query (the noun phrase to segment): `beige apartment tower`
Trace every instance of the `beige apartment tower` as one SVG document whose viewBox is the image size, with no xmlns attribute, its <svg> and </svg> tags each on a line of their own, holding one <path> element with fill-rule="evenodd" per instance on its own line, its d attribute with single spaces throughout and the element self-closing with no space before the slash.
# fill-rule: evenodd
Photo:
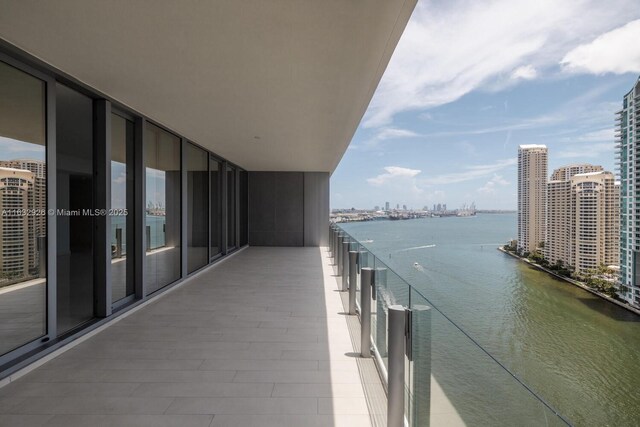
<svg viewBox="0 0 640 427">
<path fill-rule="evenodd" d="M 523 252 L 533 252 L 543 243 L 545 238 L 547 176 L 548 152 L 546 145 L 520 145 L 518 152 L 518 251 Z"/>
<path fill-rule="evenodd" d="M 614 175 L 610 172 L 593 172 L 591 173 L 577 174 L 571 179 L 572 197 L 572 204 L 575 214 L 575 237 L 572 243 L 574 250 L 571 262 L 579 272 L 598 267 L 600 264 L 611 265 L 617 265 L 619 254 L 619 201 L 620 187 L 616 184 Z"/>
<path fill-rule="evenodd" d="M 578 273 L 595 268 L 602 264 L 609 265 L 617 264 L 618 253 L 619 213 L 618 199 L 619 195 L 619 188 L 612 173 L 604 171 L 601 166 L 582 164 L 568 166 L 555 170 L 548 185 L 547 200 L 547 230 L 544 253 L 547 260 L 552 264 L 562 261 L 566 265 L 573 266 Z"/>
<path fill-rule="evenodd" d="M 547 185 L 547 198 L 546 231 L 544 254 L 545 258 L 553 265 L 560 261 L 566 264 L 570 264 L 572 249 L 571 243 L 572 228 L 574 224 L 571 200 L 571 180 L 574 175 L 586 173 L 603 171 L 603 167 L 589 164 L 575 164 L 562 167 L 554 171 Z"/>
<path fill-rule="evenodd" d="M 8 280 L 25 278 L 29 273 L 29 269 L 34 267 L 35 258 L 33 257 L 31 249 L 35 246 L 34 220 L 33 215 L 29 215 L 27 211 L 35 209 L 34 174 L 28 170 L 0 167 L 0 208 L 3 212 L 0 218 L 0 241 L 2 241 L 2 250 L 0 254 L 0 265 L 2 273 L 0 283 Z M 19 214 L 15 211 L 25 211 Z"/>
</svg>

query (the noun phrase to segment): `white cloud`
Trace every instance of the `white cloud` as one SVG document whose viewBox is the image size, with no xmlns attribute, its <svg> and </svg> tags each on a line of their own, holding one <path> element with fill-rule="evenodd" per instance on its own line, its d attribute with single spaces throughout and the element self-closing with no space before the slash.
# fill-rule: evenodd
<svg viewBox="0 0 640 427">
<path fill-rule="evenodd" d="M 613 156 L 615 152 L 614 144 L 615 132 L 613 128 L 606 128 L 587 132 L 579 135 L 563 137 L 561 140 L 563 144 L 562 150 L 553 155 L 553 157 L 570 159 L 571 158 L 596 158 L 600 159 L 606 156 Z"/>
<path fill-rule="evenodd" d="M 527 65 L 525 66 L 521 66 L 517 68 L 513 71 L 511 75 L 512 79 L 516 80 L 520 79 L 525 80 L 531 80 L 536 78 L 538 74 L 536 69 L 531 65 Z"/>
<path fill-rule="evenodd" d="M 127 173 L 121 172 L 112 182 L 116 184 L 122 184 L 126 182 L 126 174 Z"/>
<path fill-rule="evenodd" d="M 615 152 L 613 140 L 612 142 L 601 142 L 585 144 L 575 145 L 566 148 L 554 155 L 558 158 L 595 158 L 600 159 L 604 156 L 613 156 Z"/>
<path fill-rule="evenodd" d="M 405 129 L 391 128 L 382 128 L 375 137 L 380 140 L 402 138 L 406 138 L 420 136 L 416 132 L 409 130 Z"/>
<path fill-rule="evenodd" d="M 419 206 L 430 196 L 422 187 L 418 185 L 418 176 L 421 172 L 421 170 L 395 166 L 388 166 L 383 168 L 385 172 L 375 177 L 366 180 L 370 186 L 367 194 L 371 197 L 377 200 L 389 200 L 390 195 L 392 197 L 391 202 L 396 203 Z"/>
<path fill-rule="evenodd" d="M 615 130 L 612 128 L 603 129 L 592 131 L 579 135 L 571 137 L 571 136 L 563 138 L 563 142 L 569 142 L 567 143 L 578 142 L 609 142 L 610 145 L 612 145 L 615 138 Z"/>
<path fill-rule="evenodd" d="M 566 0 L 562 1 L 544 0 L 498 0 L 479 2 L 468 0 L 454 0 L 449 2 L 422 0 L 418 4 L 390 62 L 363 121 L 364 127 L 379 127 L 390 123 L 394 115 L 403 111 L 434 107 L 451 102 L 474 90 L 485 87 L 501 88 L 526 78 L 536 78 L 546 69 L 557 66 L 567 53 L 576 47 L 593 39 L 594 35 L 602 34 L 640 17 L 637 0 Z"/>
<path fill-rule="evenodd" d="M 392 180 L 399 178 L 413 178 L 422 172 L 420 170 L 412 169 L 395 166 L 389 166 L 384 168 L 386 172 L 375 177 L 367 179 L 367 182 L 372 185 L 379 186 L 384 184 Z"/>
<path fill-rule="evenodd" d="M 631 72 L 640 73 L 640 19 L 639 19 L 601 35 L 590 43 L 582 44 L 575 48 L 565 55 L 561 62 L 562 66 L 566 71 L 599 74 L 611 73 L 620 74 Z"/>
<path fill-rule="evenodd" d="M 481 187 L 476 190 L 480 193 L 485 194 L 496 194 L 496 188 L 500 186 L 506 186 L 510 183 L 504 179 L 501 175 L 495 174 L 492 178 Z"/>
<path fill-rule="evenodd" d="M 517 164 L 517 158 L 500 160 L 492 164 L 469 166 L 464 171 L 460 172 L 439 175 L 432 178 L 426 178 L 423 182 L 428 185 L 433 185 L 450 184 L 469 181 L 491 175 L 501 170 Z"/>
<path fill-rule="evenodd" d="M 383 141 L 392 140 L 396 140 L 406 138 L 412 138 L 421 136 L 421 135 L 411 130 L 392 127 L 382 127 L 384 128 L 377 129 L 373 137 L 356 145 L 350 145 L 349 148 L 356 150 L 374 151 L 380 148 Z"/>
</svg>

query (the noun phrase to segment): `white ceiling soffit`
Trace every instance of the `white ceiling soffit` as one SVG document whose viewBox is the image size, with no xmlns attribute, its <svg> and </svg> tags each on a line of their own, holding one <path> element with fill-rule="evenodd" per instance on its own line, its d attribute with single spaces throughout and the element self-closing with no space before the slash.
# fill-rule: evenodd
<svg viewBox="0 0 640 427">
<path fill-rule="evenodd" d="M 0 5 L 0 38 L 207 148 L 249 170 L 308 171 L 333 171 L 344 153 L 366 109 L 417 0 L 220 0 L 214 1 L 176 0 L 66 0 L 48 1 L 26 0 L 1 0 Z"/>
</svg>

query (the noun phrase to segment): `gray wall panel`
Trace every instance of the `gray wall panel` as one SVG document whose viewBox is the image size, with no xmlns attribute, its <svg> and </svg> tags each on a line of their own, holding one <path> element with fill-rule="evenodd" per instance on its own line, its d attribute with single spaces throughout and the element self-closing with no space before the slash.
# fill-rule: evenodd
<svg viewBox="0 0 640 427">
<path fill-rule="evenodd" d="M 304 177 L 302 172 L 249 172 L 249 244 L 253 246 L 304 246 Z"/>
<path fill-rule="evenodd" d="M 253 246 L 328 246 L 329 198 L 329 173 L 319 172 L 249 172 L 249 244 Z"/>
<path fill-rule="evenodd" d="M 323 172 L 304 172 L 304 246 L 328 246 L 329 203 L 329 186 L 330 178 L 329 173 Z"/>
</svg>

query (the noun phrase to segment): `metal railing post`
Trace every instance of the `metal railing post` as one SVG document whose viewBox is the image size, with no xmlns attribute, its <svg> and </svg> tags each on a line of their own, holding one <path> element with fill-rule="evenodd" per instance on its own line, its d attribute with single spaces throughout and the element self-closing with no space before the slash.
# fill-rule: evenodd
<svg viewBox="0 0 640 427">
<path fill-rule="evenodd" d="M 387 314 L 385 308 L 386 305 L 390 303 L 387 297 L 388 293 L 387 288 L 387 268 L 376 268 L 375 275 L 376 311 L 376 327 L 377 347 L 381 357 L 383 358 L 387 356 Z M 382 345 L 379 345 L 381 341 Z"/>
<path fill-rule="evenodd" d="M 122 242 L 123 244 L 122 237 L 122 228 L 116 228 L 115 233 L 116 240 L 115 255 L 116 258 L 121 258 L 122 256 Z"/>
<path fill-rule="evenodd" d="M 335 227 L 332 228 L 331 243 L 331 256 L 335 259 L 336 253 L 335 255 L 336 249 L 336 244 L 335 246 L 336 239 L 336 235 L 337 231 Z"/>
<path fill-rule="evenodd" d="M 151 250 L 151 227 L 150 225 L 146 225 L 146 250 L 149 251 Z"/>
<path fill-rule="evenodd" d="M 349 275 L 348 286 L 345 286 L 347 282 L 343 281 L 343 291 L 349 290 L 349 314 L 352 315 L 356 314 L 355 309 L 355 291 L 357 284 L 357 270 L 358 252 L 354 251 L 349 251 Z"/>
<path fill-rule="evenodd" d="M 335 230 L 334 226 L 331 225 L 329 229 L 329 243 L 330 257 L 335 258 L 335 248 L 334 244 Z"/>
<path fill-rule="evenodd" d="M 364 267 L 361 271 L 361 299 L 360 304 L 361 312 L 360 316 L 361 324 L 361 357 L 367 358 L 371 357 L 371 303 L 372 288 L 374 287 L 374 271 L 372 268 Z"/>
<path fill-rule="evenodd" d="M 413 401 L 411 407 L 410 425 L 417 426 L 430 426 L 431 356 L 431 310 L 429 306 L 421 305 L 412 305 L 411 312 L 412 317 L 410 334 L 412 338 L 410 341 L 412 346 L 411 352 L 412 356 L 412 361 L 411 380 Z"/>
<path fill-rule="evenodd" d="M 46 278 L 47 268 L 47 242 L 46 237 L 40 235 L 37 239 L 37 245 L 39 258 L 38 260 L 39 274 L 38 278 Z"/>
<path fill-rule="evenodd" d="M 405 322 L 406 312 L 405 307 L 398 305 L 391 305 L 388 309 L 389 324 L 388 325 L 388 400 L 387 423 L 387 427 L 404 427 L 404 396 L 405 364 Z"/>
<path fill-rule="evenodd" d="M 342 244 L 342 290 L 346 290 L 348 282 L 349 274 L 349 247 L 350 243 L 346 236 Z"/>
<path fill-rule="evenodd" d="M 336 242 L 337 246 L 336 251 L 336 258 L 335 262 L 337 269 L 337 276 L 341 276 L 343 271 L 342 260 L 342 247 L 343 237 L 342 233 L 338 233 L 337 235 Z"/>
</svg>

